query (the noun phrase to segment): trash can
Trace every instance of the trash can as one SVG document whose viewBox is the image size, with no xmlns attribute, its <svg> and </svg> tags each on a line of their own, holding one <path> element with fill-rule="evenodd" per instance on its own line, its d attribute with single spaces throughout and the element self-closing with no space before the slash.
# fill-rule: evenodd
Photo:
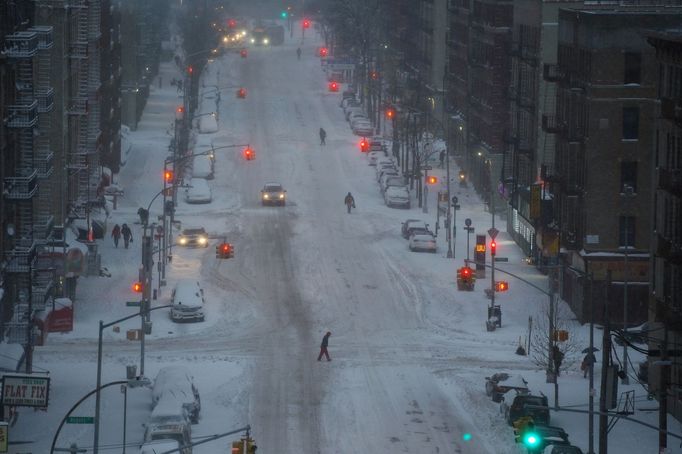
<svg viewBox="0 0 682 454">
<path fill-rule="evenodd" d="M 495 324 L 498 328 L 502 326 L 501 321 L 501 308 L 498 304 L 493 306 L 489 306 L 488 309 L 488 321 Z"/>
<path fill-rule="evenodd" d="M 136 365 L 127 365 L 126 368 L 126 378 L 129 380 L 135 379 L 137 375 L 136 374 Z"/>
</svg>

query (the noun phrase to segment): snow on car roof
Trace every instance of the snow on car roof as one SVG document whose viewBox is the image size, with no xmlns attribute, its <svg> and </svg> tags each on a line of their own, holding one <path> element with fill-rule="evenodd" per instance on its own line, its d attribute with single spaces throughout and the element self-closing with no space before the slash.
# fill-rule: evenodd
<svg viewBox="0 0 682 454">
<path fill-rule="evenodd" d="M 527 383 L 522 376 L 518 375 L 513 375 L 505 380 L 500 382 L 500 386 L 519 388 L 527 388 Z"/>
</svg>

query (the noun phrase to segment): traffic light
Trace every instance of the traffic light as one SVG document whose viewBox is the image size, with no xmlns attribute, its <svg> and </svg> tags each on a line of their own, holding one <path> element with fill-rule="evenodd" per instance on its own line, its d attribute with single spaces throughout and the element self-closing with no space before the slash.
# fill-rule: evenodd
<svg viewBox="0 0 682 454">
<path fill-rule="evenodd" d="M 335 81 L 333 81 L 329 83 L 328 87 L 330 92 L 337 92 L 339 88 L 338 83 Z"/>
<path fill-rule="evenodd" d="M 431 175 L 426 178 L 426 184 L 430 185 L 434 185 L 438 183 L 438 178 L 435 176 Z"/>
<path fill-rule="evenodd" d="M 246 49 L 242 49 L 240 52 L 241 59 L 242 58 L 246 58 L 247 56 L 247 51 Z"/>
<path fill-rule="evenodd" d="M 226 259 L 230 258 L 234 256 L 234 248 L 232 244 L 228 243 L 222 243 L 216 246 L 216 258 L 221 259 Z"/>
<path fill-rule="evenodd" d="M 359 145 L 362 153 L 369 151 L 369 143 L 364 137 L 360 142 Z"/>
<path fill-rule="evenodd" d="M 174 175 L 172 170 L 165 170 L 164 173 L 164 181 L 168 184 L 172 184 L 174 180 Z"/>
<path fill-rule="evenodd" d="M 490 244 L 490 250 L 491 256 L 495 256 L 496 252 L 496 243 L 493 239 Z"/>
<path fill-rule="evenodd" d="M 319 50 L 319 56 L 322 57 L 327 57 L 328 53 L 328 49 L 325 47 L 321 47 Z"/>
<path fill-rule="evenodd" d="M 227 24 L 229 28 L 233 28 L 236 27 L 237 24 L 235 19 L 229 19 L 227 23 Z"/>
<path fill-rule="evenodd" d="M 286 19 L 288 15 L 287 11 L 281 11 L 280 16 L 281 18 Z"/>
<path fill-rule="evenodd" d="M 496 281 L 495 284 L 495 291 L 498 292 L 504 292 L 508 291 L 509 287 L 509 285 L 507 281 Z"/>
<path fill-rule="evenodd" d="M 180 106 L 176 108 L 176 120 L 182 120 L 184 117 L 184 107 L 182 106 Z"/>
<path fill-rule="evenodd" d="M 395 118 L 395 112 L 394 108 L 390 107 L 389 106 L 386 110 L 386 117 L 391 120 Z"/>
<path fill-rule="evenodd" d="M 473 271 L 471 267 L 466 266 L 458 269 L 458 273 L 460 278 L 463 280 L 468 281 L 472 279 L 473 277 Z"/>
<path fill-rule="evenodd" d="M 370 74 L 371 79 L 376 80 L 380 79 L 379 78 L 379 73 L 376 71 L 372 71 Z"/>
<path fill-rule="evenodd" d="M 174 213 L 175 209 L 174 202 L 171 200 L 166 200 L 164 207 L 164 211 L 167 216 L 172 216 Z"/>
<path fill-rule="evenodd" d="M 188 73 L 188 74 L 192 75 L 193 73 L 193 68 L 190 64 L 190 67 L 189 65 L 187 69 Z"/>
<path fill-rule="evenodd" d="M 253 160 L 255 157 L 255 152 L 249 147 L 248 147 L 244 149 L 244 156 L 246 160 Z"/>
<path fill-rule="evenodd" d="M 310 27 L 310 21 L 308 19 L 304 19 L 302 24 L 304 29 L 306 29 Z"/>
<path fill-rule="evenodd" d="M 240 88 L 237 92 L 237 97 L 243 99 L 246 97 L 247 92 L 245 88 Z"/>
<path fill-rule="evenodd" d="M 231 454 L 255 454 L 257 449 L 255 442 L 252 438 L 245 438 L 247 439 L 242 439 L 238 441 L 233 441 L 232 445 Z"/>
<path fill-rule="evenodd" d="M 136 281 L 138 282 L 134 282 L 132 286 L 132 290 L 136 293 L 142 293 L 144 288 L 142 282 Z"/>
</svg>

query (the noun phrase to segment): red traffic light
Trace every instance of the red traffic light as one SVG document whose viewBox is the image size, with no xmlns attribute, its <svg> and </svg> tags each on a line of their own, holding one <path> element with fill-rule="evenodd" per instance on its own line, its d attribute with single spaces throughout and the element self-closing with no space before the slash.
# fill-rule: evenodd
<svg viewBox="0 0 682 454">
<path fill-rule="evenodd" d="M 331 82 L 330 82 L 328 87 L 330 92 L 337 92 L 339 88 L 339 86 L 337 82 L 333 81 Z"/>
<path fill-rule="evenodd" d="M 246 160 L 251 160 L 255 159 L 255 154 L 254 150 L 249 147 L 248 147 L 244 149 L 244 156 Z"/>
<path fill-rule="evenodd" d="M 490 251 L 493 256 L 496 254 L 496 246 L 497 246 L 495 241 L 493 239 L 490 244 Z"/>
<path fill-rule="evenodd" d="M 187 70 L 190 75 L 193 73 L 193 68 L 190 64 L 190 66 L 188 66 Z"/>
<path fill-rule="evenodd" d="M 169 170 L 166 170 L 164 173 L 164 181 L 167 183 L 172 183 L 173 181 L 173 171 Z"/>
<path fill-rule="evenodd" d="M 373 71 L 370 73 L 370 77 L 374 80 L 378 80 L 379 76 L 379 73 L 377 71 Z"/>
<path fill-rule="evenodd" d="M 328 49 L 325 47 L 321 47 L 319 50 L 319 56 L 322 57 L 326 57 L 328 54 Z"/>
<path fill-rule="evenodd" d="M 438 183 L 438 178 L 435 176 L 431 175 L 426 178 L 426 184 L 430 185 L 434 185 Z"/>
<path fill-rule="evenodd" d="M 367 152 L 369 149 L 369 145 L 368 141 L 364 138 L 360 141 L 359 145 L 362 152 Z"/>
<path fill-rule="evenodd" d="M 498 292 L 503 292 L 508 291 L 509 287 L 509 285 L 507 281 L 498 281 L 496 282 L 495 283 L 495 291 Z"/>
<path fill-rule="evenodd" d="M 460 276 L 463 278 L 470 278 L 472 275 L 472 269 L 468 267 L 463 267 L 459 269 Z"/>
<path fill-rule="evenodd" d="M 303 28 L 309 28 L 310 26 L 310 21 L 308 19 L 304 19 L 303 22 Z"/>
<path fill-rule="evenodd" d="M 134 282 L 132 286 L 132 290 L 136 293 L 142 293 L 143 291 L 143 284 L 140 282 Z"/>
<path fill-rule="evenodd" d="M 242 49 L 240 52 L 240 54 L 242 58 L 246 58 L 247 56 L 247 51 L 246 49 Z"/>
<path fill-rule="evenodd" d="M 232 28 L 236 27 L 237 23 L 235 19 L 229 19 L 227 23 L 228 27 L 231 28 Z"/>
<path fill-rule="evenodd" d="M 240 88 L 237 92 L 237 97 L 242 99 L 246 97 L 247 93 L 246 89 L 244 88 Z"/>
<path fill-rule="evenodd" d="M 392 108 L 387 108 L 386 113 L 386 117 L 389 119 L 393 119 L 395 116 L 395 110 Z"/>
</svg>

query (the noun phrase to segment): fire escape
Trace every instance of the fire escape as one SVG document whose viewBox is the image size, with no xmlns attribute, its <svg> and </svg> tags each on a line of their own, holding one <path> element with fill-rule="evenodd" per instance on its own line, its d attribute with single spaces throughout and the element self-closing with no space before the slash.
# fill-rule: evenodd
<svg viewBox="0 0 682 454">
<path fill-rule="evenodd" d="M 7 127 L 15 130 L 16 158 L 13 175 L 5 177 L 3 183 L 3 195 L 8 205 L 9 221 L 13 227 L 11 246 L 5 253 L 13 303 L 12 320 L 6 324 L 7 343 L 24 344 L 27 354 L 27 370 L 30 370 L 30 359 L 34 338 L 31 334 L 34 312 L 44 309 L 54 282 L 53 270 L 36 269 L 34 265 L 38 248 L 47 240 L 51 232 L 52 220 L 50 216 L 49 193 L 39 202 L 38 192 L 40 180 L 49 177 L 52 172 L 52 156 L 49 145 L 50 112 L 53 107 L 53 91 L 50 85 L 50 59 L 49 50 L 53 44 L 51 27 L 37 27 L 6 36 L 6 55 L 14 61 L 16 94 L 12 105 L 7 106 L 8 116 L 4 121 Z"/>
<path fill-rule="evenodd" d="M 99 126 L 100 118 L 99 104 L 100 72 L 99 64 L 100 10 L 99 1 L 74 0 L 71 4 L 74 20 L 71 25 L 68 47 L 68 57 L 75 76 L 71 84 L 68 100 L 69 127 L 75 138 L 74 143 L 67 159 L 70 217 L 89 220 L 91 205 L 97 201 L 96 189 L 100 178 L 99 159 L 101 130 Z"/>
</svg>

